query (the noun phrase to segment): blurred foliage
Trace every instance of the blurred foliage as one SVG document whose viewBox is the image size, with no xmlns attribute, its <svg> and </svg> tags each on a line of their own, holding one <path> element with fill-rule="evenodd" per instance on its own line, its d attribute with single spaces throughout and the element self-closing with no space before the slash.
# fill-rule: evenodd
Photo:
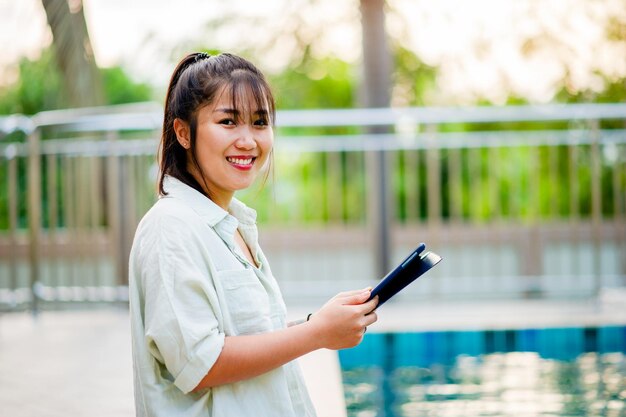
<svg viewBox="0 0 626 417">
<path fill-rule="evenodd" d="M 394 48 L 393 100 L 403 106 L 425 106 L 429 104 L 430 97 L 436 93 L 437 69 L 429 66 L 425 64 L 411 51 L 398 44 Z"/>
<path fill-rule="evenodd" d="M 259 221 L 298 221 L 306 223 L 362 223 L 366 221 L 366 155 L 362 152 L 344 152 L 334 153 L 291 153 L 288 158 L 277 158 L 275 169 L 277 181 L 269 183 L 265 190 L 242 192 L 243 197 L 259 208 Z M 334 57 L 315 59 L 305 50 L 300 60 L 289 70 L 269 76 L 277 97 L 277 107 L 281 109 L 294 109 L 321 108 L 325 109 L 358 107 L 359 67 Z M 402 93 L 402 102 L 406 105 L 424 105 L 424 95 L 435 91 L 436 70 L 423 64 L 415 54 L 399 45 L 394 45 L 394 91 Z M 365 131 L 358 126 L 293 127 L 287 128 L 278 126 L 276 148 L 280 151 L 280 138 L 287 136 L 293 137 L 304 136 L 302 140 L 308 140 L 308 135 L 346 135 L 346 141 Z M 396 164 L 395 175 L 404 167 Z M 401 185 L 396 191 L 401 194 L 406 193 Z"/>
<path fill-rule="evenodd" d="M 348 63 L 334 57 L 327 57 L 320 59 L 313 59 L 309 57 L 296 66 L 286 71 L 268 76 L 274 90 L 278 92 L 277 99 L 277 107 L 283 109 L 301 109 L 322 108 L 326 109 L 341 108 L 350 108 L 354 106 L 357 87 L 357 78 L 355 74 L 357 69 Z"/>
<path fill-rule="evenodd" d="M 517 222 L 566 219 L 575 216 L 588 218 L 591 214 L 594 151 L 598 153 L 602 216 L 609 217 L 624 209 L 626 190 L 626 150 L 623 145 L 601 145 L 598 151 L 588 145 L 570 146 L 507 146 L 492 148 L 473 148 L 469 142 L 467 147 L 441 150 L 436 155 L 437 163 L 432 165 L 432 157 L 426 149 L 405 150 L 389 153 L 395 215 L 395 220 L 401 222 L 425 221 L 428 217 L 432 199 L 439 199 L 440 217 L 445 220 L 479 223 L 503 220 Z M 278 126 L 276 137 L 275 181 L 270 180 L 264 188 L 243 191 L 240 197 L 258 210 L 260 222 L 294 223 L 308 225 L 325 223 L 360 224 L 366 221 L 368 186 L 367 182 L 368 156 L 363 151 L 340 152 L 295 152 L 281 154 L 281 138 L 309 140 L 308 135 L 346 135 L 346 141 L 364 131 L 359 126 L 339 127 L 288 128 Z M 278 109 L 353 108 L 358 100 L 359 68 L 336 57 L 315 58 L 305 52 L 301 60 L 285 71 L 267 75 L 276 93 Z M 62 108 L 65 103 L 59 75 L 55 68 L 52 52 L 48 50 L 37 61 L 21 60 L 19 68 L 20 80 L 0 92 L 0 112 L 33 114 L 39 111 Z M 393 86 L 395 105 L 419 106 L 429 105 L 437 91 L 437 69 L 426 65 L 412 52 L 397 44 L 393 46 L 394 56 Z M 593 125 L 581 122 L 508 122 L 504 123 L 453 123 L 430 127 L 432 133 L 495 131 L 525 131 L 577 129 L 588 134 Z M 114 104 L 151 99 L 153 93 L 148 85 L 134 83 L 120 68 L 102 69 L 107 103 Z M 558 102 L 568 103 L 591 102 L 622 102 L 626 100 L 624 80 L 607 80 L 602 92 L 569 92 L 565 86 L 554 99 Z M 0 228 L 6 230 L 8 223 L 7 182 L 10 168 L 3 160 L 0 170 Z M 19 225 L 24 227 L 26 210 L 25 189 L 26 162 L 22 157 L 17 159 L 19 205 Z M 601 123 L 604 129 L 624 129 L 623 121 Z M 428 177 L 436 173 L 440 181 L 440 189 L 431 189 Z M 522 97 L 509 97 L 508 105 L 527 104 Z M 58 201 L 62 219 L 63 201 Z M 417 133 L 428 127 L 416 126 Z M 477 105 L 491 105 L 485 101 Z"/>
<path fill-rule="evenodd" d="M 0 89 L 0 114 L 6 114 L 19 113 L 27 115 L 31 115 L 44 110 L 60 109 L 66 107 L 67 101 L 64 96 L 59 72 L 56 68 L 53 50 L 49 48 L 42 52 L 41 57 L 37 60 L 30 60 L 24 57 L 18 64 L 18 77 L 15 83 Z"/>
<path fill-rule="evenodd" d="M 437 155 L 441 189 L 430 189 L 428 177 L 433 175 L 427 150 L 405 150 L 389 154 L 396 220 L 402 223 L 427 220 L 430 200 L 439 199 L 440 215 L 443 219 L 479 223 L 503 220 L 521 222 L 566 219 L 576 215 L 587 219 L 592 213 L 592 165 L 594 158 L 598 161 L 602 216 L 611 218 L 626 202 L 626 148 L 600 145 L 597 155 L 591 145 L 565 146 L 504 146 L 493 148 L 473 148 L 469 142 L 467 148 L 440 150 Z M 358 223 L 366 221 L 367 189 L 367 156 L 364 152 L 317 153 L 292 153 L 287 157 L 277 158 L 275 170 L 278 181 L 269 183 L 265 190 L 243 193 L 245 198 L 259 209 L 259 220 L 263 222 L 336 223 Z M 272 77 L 281 108 L 354 107 L 357 95 L 357 69 L 331 58 L 307 61 L 306 57 L 292 70 Z M 394 101 L 409 106 L 429 105 L 437 90 L 437 69 L 425 65 L 410 51 L 396 44 L 394 48 Z M 591 122 L 548 121 L 490 123 L 453 123 L 434 126 L 431 133 L 499 131 L 561 131 L 573 129 L 588 134 L 595 128 Z M 624 79 L 606 83 L 606 90 L 592 95 L 582 92 L 571 95 L 565 87 L 555 98 L 556 102 L 571 103 L 594 102 L 623 102 L 626 98 Z M 276 148 L 280 150 L 280 137 L 317 134 L 356 135 L 363 130 L 355 127 L 278 128 Z M 624 128 L 624 121 L 602 121 L 600 128 Z M 529 104 L 523 97 L 509 97 L 508 106 Z M 350 91 L 351 104 L 337 95 L 336 91 Z M 490 106 L 490 102 L 482 101 L 478 105 Z M 326 65 L 326 70 L 319 70 L 319 64 Z M 418 132 L 428 127 L 416 126 Z"/>
<path fill-rule="evenodd" d="M 0 89 L 0 114 L 12 114 L 16 113 L 31 115 L 42 111 L 66 108 L 68 102 L 67 97 L 62 85 L 62 78 L 56 64 L 53 50 L 49 48 L 43 51 L 39 59 L 35 60 L 24 58 L 18 64 L 18 77 L 15 83 Z M 106 105 L 110 105 L 144 101 L 152 99 L 152 90 L 149 85 L 135 82 L 119 67 L 100 69 L 104 84 Z"/>
<path fill-rule="evenodd" d="M 133 82 L 121 67 L 112 67 L 101 69 L 102 76 L 105 89 L 104 93 L 106 104 L 111 105 L 147 101 L 152 98 L 152 88 L 147 84 Z"/>
</svg>

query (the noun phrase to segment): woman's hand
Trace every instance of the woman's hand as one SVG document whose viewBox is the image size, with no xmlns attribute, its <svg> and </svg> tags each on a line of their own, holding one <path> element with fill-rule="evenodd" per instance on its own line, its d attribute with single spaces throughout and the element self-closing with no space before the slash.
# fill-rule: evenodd
<svg viewBox="0 0 626 417">
<path fill-rule="evenodd" d="M 317 336 L 322 347 L 335 350 L 353 347 L 361 342 L 367 326 L 377 321 L 377 316 L 374 310 L 378 303 L 378 297 L 366 302 L 370 295 L 371 288 L 366 289 L 339 293 L 325 304 L 319 311 L 312 315 L 309 321 L 311 326 L 315 328 Z"/>
</svg>

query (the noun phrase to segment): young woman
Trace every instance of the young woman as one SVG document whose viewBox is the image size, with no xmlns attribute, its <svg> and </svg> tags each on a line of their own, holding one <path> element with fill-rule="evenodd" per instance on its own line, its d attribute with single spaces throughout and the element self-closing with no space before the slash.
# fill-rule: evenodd
<svg viewBox="0 0 626 417">
<path fill-rule="evenodd" d="M 138 416 L 301 417 L 316 415 L 294 359 L 319 348 L 338 349 L 352 347 L 360 343 L 367 326 L 376 321 L 376 299 L 367 302 L 369 289 L 338 294 L 306 320 L 290 325 L 285 322 L 286 310 L 280 291 L 257 240 L 256 213 L 235 198 L 233 193 L 252 185 L 272 153 L 275 110 L 273 96 L 265 78 L 250 62 L 229 53 L 211 57 L 203 52 L 187 55 L 176 67 L 167 92 L 162 137 L 159 150 L 160 172 L 158 183 L 160 198 L 142 220 L 137 229 L 130 258 L 130 297 L 136 408 Z"/>
</svg>

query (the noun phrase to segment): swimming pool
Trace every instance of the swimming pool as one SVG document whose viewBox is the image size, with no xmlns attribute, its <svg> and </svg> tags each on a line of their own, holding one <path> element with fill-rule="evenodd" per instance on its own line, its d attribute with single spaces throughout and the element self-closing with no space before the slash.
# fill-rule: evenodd
<svg viewBox="0 0 626 417">
<path fill-rule="evenodd" d="M 339 351 L 345 394 L 349 417 L 452 416 L 456 417 L 493 416 L 529 417 L 542 416 L 594 416 L 619 417 L 626 416 L 626 326 L 606 326 L 607 327 L 529 329 L 484 331 L 464 331 L 366 334 L 362 344 L 355 348 Z"/>
</svg>

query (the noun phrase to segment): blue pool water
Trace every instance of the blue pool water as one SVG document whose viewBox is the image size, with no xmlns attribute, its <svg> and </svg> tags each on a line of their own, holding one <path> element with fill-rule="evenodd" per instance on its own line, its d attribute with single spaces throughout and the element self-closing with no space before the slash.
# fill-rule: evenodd
<svg viewBox="0 0 626 417">
<path fill-rule="evenodd" d="M 478 331 L 421 332 L 417 333 L 368 333 L 359 347 L 339 352 L 349 417 L 452 416 L 456 417 L 491 416 L 531 417 L 540 416 L 591 416 L 626 417 L 626 326 L 608 326 L 593 328 L 566 328 Z"/>
</svg>

